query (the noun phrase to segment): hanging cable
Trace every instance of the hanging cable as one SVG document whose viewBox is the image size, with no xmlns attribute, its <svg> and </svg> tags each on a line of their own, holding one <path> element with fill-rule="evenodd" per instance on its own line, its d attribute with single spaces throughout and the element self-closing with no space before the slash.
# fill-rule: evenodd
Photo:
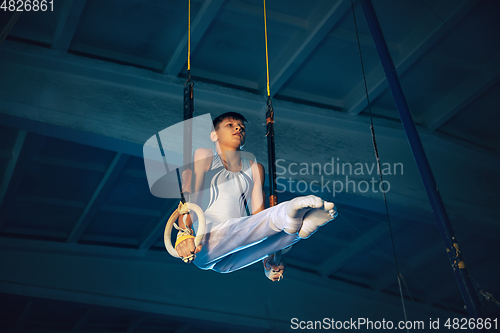
<svg viewBox="0 0 500 333">
<path fill-rule="evenodd" d="M 264 19 L 265 35 L 265 39 L 266 55 L 266 59 L 267 79 L 267 91 L 268 99 L 270 99 L 270 89 L 269 70 L 268 51 L 267 29 L 267 25 L 266 8 L 265 0 L 263 0 L 264 6 Z"/>
<path fill-rule="evenodd" d="M 191 177 L 192 173 L 191 169 L 192 151 L 192 133 L 193 131 L 191 118 L 193 118 L 194 108 L 194 101 L 193 84 L 190 73 L 190 53 L 191 1 L 189 0 L 188 5 L 188 53 L 187 80 L 184 86 L 183 133 L 183 165 L 180 169 L 183 171 L 182 176 L 178 167 L 176 170 L 178 183 L 181 196 L 181 201 L 178 207 L 172 214 L 167 222 L 164 233 L 164 243 L 167 250 L 174 258 L 180 258 L 186 263 L 191 263 L 194 259 L 195 255 L 192 251 L 190 256 L 181 258 L 174 247 L 184 239 L 193 238 L 193 231 L 185 226 L 190 211 L 194 211 L 198 218 L 198 227 L 195 234 L 194 244 L 197 248 L 202 242 L 203 237 L 205 234 L 205 218 L 203 210 L 197 205 L 189 201 L 189 197 L 184 195 L 184 191 L 182 182 L 184 179 L 184 172 L 187 172 L 186 179 Z M 177 229 L 179 238 L 173 246 L 171 238 L 173 228 Z M 175 222 L 183 215 L 184 227 L 179 227 Z M 188 190 L 190 185 L 187 185 Z"/>
<path fill-rule="evenodd" d="M 357 40 L 358 48 L 360 59 L 365 91 L 369 111 L 370 119 L 370 127 L 372 139 L 377 165 L 378 171 L 380 178 L 382 186 L 382 191 L 385 207 L 391 240 L 392 247 L 394 256 L 394 260 L 396 268 L 399 291 L 401 299 L 404 317 L 405 321 L 407 321 L 407 316 L 403 293 L 402 288 L 401 279 L 401 275 L 397 259 L 395 246 L 392 227 L 389 213 L 387 200 L 386 195 L 386 191 L 381 170 L 381 166 L 379 154 L 376 139 L 370 102 L 367 86 L 366 78 L 360 43 L 356 17 L 355 14 L 355 10 L 353 0 L 351 0 L 351 4 L 355 29 Z M 410 331 L 407 329 L 408 333 Z"/>
<path fill-rule="evenodd" d="M 189 0 L 188 3 L 188 54 L 187 65 L 188 77 L 189 75 L 191 66 L 190 61 L 190 52 L 191 54 L 190 45 L 190 38 L 191 16 L 191 0 Z"/>
<path fill-rule="evenodd" d="M 188 43 L 187 47 L 188 51 L 187 60 L 187 80 L 184 87 L 184 120 L 192 118 L 194 111 L 194 106 L 193 102 L 194 98 L 193 91 L 193 83 L 191 79 L 190 68 L 191 70 L 191 49 L 190 45 L 191 40 L 190 36 L 191 24 L 191 0 L 189 0 L 188 3 Z"/>
<path fill-rule="evenodd" d="M 191 19 L 190 21 L 191 13 L 191 0 L 188 0 L 188 42 L 187 49 L 188 47 L 187 64 L 187 79 L 184 88 L 184 98 L 183 121 L 184 119 L 183 134 L 183 171 L 188 170 L 191 162 L 192 144 L 192 125 L 189 119 L 193 118 L 194 110 L 194 92 L 193 88 L 194 84 L 191 78 L 190 69 L 191 65 L 190 58 L 190 37 Z M 182 189 L 181 180 L 181 175 L 177 169 L 179 185 L 181 189 L 181 202 L 185 202 L 184 194 Z"/>
<path fill-rule="evenodd" d="M 266 130 L 268 157 L 269 185 L 269 206 L 271 207 L 276 206 L 278 202 L 277 195 L 276 157 L 275 154 L 274 126 L 274 113 L 271 96 L 270 89 L 268 50 L 267 25 L 266 6 L 265 0 L 263 0 L 264 19 L 265 37 L 266 58 L 267 96 L 266 126 Z M 281 262 L 281 257 L 282 251 L 279 251 L 274 254 L 273 262 L 277 265 Z"/>
<path fill-rule="evenodd" d="M 269 171 L 270 203 L 270 207 L 275 206 L 277 203 L 276 179 L 275 154 L 274 127 L 274 113 L 270 91 L 269 69 L 268 52 L 267 26 L 266 5 L 265 0 L 263 0 L 264 8 L 264 18 L 265 36 L 266 58 L 267 84 L 267 101 L 266 124 L 266 134 L 268 146 L 268 163 Z"/>
</svg>

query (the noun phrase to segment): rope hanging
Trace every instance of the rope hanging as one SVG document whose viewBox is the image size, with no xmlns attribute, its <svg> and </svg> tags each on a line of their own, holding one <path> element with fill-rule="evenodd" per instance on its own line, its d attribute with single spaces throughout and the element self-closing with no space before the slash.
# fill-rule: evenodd
<svg viewBox="0 0 500 333">
<path fill-rule="evenodd" d="M 190 68 L 191 67 L 190 60 L 190 31 L 191 19 L 190 21 L 191 13 L 191 0 L 188 0 L 188 40 L 187 79 L 184 88 L 184 99 L 183 118 L 184 122 L 183 133 L 183 171 L 188 169 L 191 163 L 192 145 L 192 127 L 191 122 L 185 120 L 193 119 L 194 109 L 194 92 L 193 88 L 194 84 L 191 79 Z M 184 204 L 187 201 L 185 201 L 179 169 L 177 169 L 177 174 L 181 195 L 181 200 Z"/>
<path fill-rule="evenodd" d="M 265 0 L 263 0 L 264 8 L 264 19 L 265 35 L 265 39 L 266 55 L 266 59 L 267 79 L 267 89 L 268 101 L 270 98 L 270 89 L 269 70 L 268 53 L 268 49 L 267 30 L 267 24 L 266 7 Z"/>
<path fill-rule="evenodd" d="M 191 58 L 190 49 L 190 33 L 191 19 L 190 21 L 191 13 L 191 0 L 189 0 L 188 5 L 188 45 L 187 74 L 187 80 L 184 86 L 184 111 L 183 120 L 187 120 L 192 118 L 194 111 L 194 93 L 193 88 L 194 84 L 191 78 L 190 70 L 191 66 L 190 56 Z M 190 159 L 192 144 L 191 134 L 192 134 L 190 129 L 189 133 L 184 132 L 185 140 L 187 134 L 189 134 L 188 142 L 185 141 L 184 147 L 190 150 L 188 156 L 184 155 L 184 159 L 188 158 Z M 190 161 L 187 161 L 187 165 Z"/>
<path fill-rule="evenodd" d="M 186 227 L 186 223 L 187 215 L 190 211 L 194 211 L 198 217 L 198 227 L 194 241 L 196 248 L 200 245 L 205 232 L 205 218 L 203 210 L 199 206 L 194 203 L 189 202 L 185 199 L 182 186 L 181 171 L 185 171 L 190 170 L 192 149 L 192 122 L 187 120 L 193 118 L 194 108 L 194 101 L 193 84 L 190 73 L 190 28 L 191 22 L 190 18 L 191 8 L 191 1 L 189 0 L 188 5 L 188 55 L 187 80 L 184 87 L 183 132 L 183 166 L 176 169 L 178 183 L 181 196 L 181 201 L 178 207 L 172 214 L 167 222 L 164 233 L 164 243 L 167 250 L 174 258 L 180 258 L 175 248 L 182 241 L 189 238 L 193 238 L 193 231 Z M 176 245 L 172 245 L 171 238 L 172 228 L 178 229 Z M 193 251 L 190 256 L 181 258 L 186 263 L 191 263 L 194 259 Z M 180 216 L 184 216 L 184 227 L 180 227 L 175 223 Z"/>
<path fill-rule="evenodd" d="M 368 92 L 365 72 L 360 43 L 357 22 L 355 14 L 355 10 L 353 0 L 351 0 L 351 4 L 356 35 L 360 60 L 364 83 L 365 93 L 367 101 L 369 111 L 370 119 L 370 127 L 372 139 L 377 165 L 378 171 L 380 178 L 382 186 L 382 191 L 385 207 L 391 240 L 392 247 L 394 256 L 394 260 L 396 268 L 399 291 L 401 299 L 404 317 L 405 321 L 407 321 L 407 316 L 402 287 L 401 281 L 402 277 L 399 267 L 397 259 L 395 246 L 391 222 L 388 207 L 386 195 L 386 191 L 381 170 L 381 166 L 376 139 L 374 127 L 370 101 Z M 407 329 L 408 333 L 410 331 Z M 406 282 L 405 285 L 406 288 Z"/>
<path fill-rule="evenodd" d="M 190 62 L 190 31 L 191 19 L 190 21 L 191 15 L 191 0 L 189 0 L 188 3 L 188 54 L 187 65 L 188 77 L 190 74 L 190 67 L 191 69 Z M 190 80 L 190 77 L 189 78 Z"/>
<path fill-rule="evenodd" d="M 265 0 L 263 0 L 264 8 L 264 18 L 265 36 L 266 58 L 267 84 L 267 95 L 266 128 L 266 133 L 268 148 L 268 156 L 269 184 L 270 192 L 269 201 L 270 207 L 277 205 L 278 202 L 277 197 L 277 193 L 276 186 L 277 188 L 276 171 L 276 165 L 274 133 L 274 113 L 270 91 L 269 69 L 268 52 L 267 26 L 266 5 Z"/>
<path fill-rule="evenodd" d="M 274 129 L 274 113 L 271 96 L 270 88 L 268 50 L 267 27 L 266 4 L 265 0 L 263 0 L 264 20 L 265 36 L 266 58 L 267 96 L 266 126 L 266 130 L 268 157 L 269 183 L 269 206 L 272 207 L 278 205 L 277 192 L 276 160 L 275 152 Z M 282 250 L 275 252 L 273 260 L 275 264 L 279 265 L 281 261 Z"/>
</svg>

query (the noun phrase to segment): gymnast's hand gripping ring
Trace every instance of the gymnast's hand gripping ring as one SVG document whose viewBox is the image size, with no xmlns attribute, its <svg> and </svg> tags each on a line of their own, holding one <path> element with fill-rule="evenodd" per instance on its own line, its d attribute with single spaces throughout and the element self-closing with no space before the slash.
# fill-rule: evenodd
<svg viewBox="0 0 500 333">
<path fill-rule="evenodd" d="M 189 211 L 193 211 L 197 214 L 198 218 L 198 228 L 196 232 L 195 243 L 195 247 L 199 246 L 203 237 L 205 233 L 205 218 L 203 210 L 197 205 L 193 203 L 183 203 L 185 204 L 180 203 L 178 208 L 173 212 L 168 221 L 165 228 L 164 235 L 164 242 L 166 249 L 169 253 L 169 254 L 175 258 L 180 258 L 177 252 L 173 246 L 171 240 L 171 235 L 174 223 L 175 223 L 180 215 L 189 213 Z"/>
</svg>

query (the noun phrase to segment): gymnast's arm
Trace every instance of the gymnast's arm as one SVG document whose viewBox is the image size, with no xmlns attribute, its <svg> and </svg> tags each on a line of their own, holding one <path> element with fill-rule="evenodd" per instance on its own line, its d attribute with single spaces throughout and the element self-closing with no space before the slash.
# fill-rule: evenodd
<svg viewBox="0 0 500 333">
<path fill-rule="evenodd" d="M 202 188 L 205 174 L 208 170 L 211 164 L 213 158 L 212 151 L 208 149 L 200 148 L 195 151 L 194 158 L 194 191 L 191 192 L 193 181 L 192 179 L 183 182 L 187 187 L 182 189 L 186 193 L 193 193 L 190 198 L 190 201 L 198 204 L 201 199 L 200 193 L 203 189 Z M 187 257 L 191 255 L 200 252 L 202 248 L 201 244 L 195 248 L 194 242 L 194 238 L 188 238 L 177 245 L 175 249 L 180 257 Z M 192 225 L 191 213 L 179 217 L 178 222 L 179 227 L 191 229 Z M 183 178 L 192 178 L 192 175 L 190 171 L 185 174 L 183 172 Z"/>
<path fill-rule="evenodd" d="M 264 167 L 259 163 L 254 162 L 251 166 L 254 184 L 251 196 L 251 200 L 252 216 L 264 210 L 265 208 L 265 197 L 264 186 L 265 174 Z"/>
</svg>

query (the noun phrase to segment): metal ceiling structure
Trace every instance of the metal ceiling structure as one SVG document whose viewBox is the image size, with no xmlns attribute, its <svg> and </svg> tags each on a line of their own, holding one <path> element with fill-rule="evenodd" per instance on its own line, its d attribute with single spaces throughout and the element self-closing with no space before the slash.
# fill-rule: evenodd
<svg viewBox="0 0 500 333">
<path fill-rule="evenodd" d="M 398 321 L 403 319 L 389 230 L 382 195 L 372 183 L 378 181 L 369 126 L 368 111 L 350 0 L 267 0 L 271 89 L 275 115 L 279 201 L 314 192 L 338 205 L 340 216 L 307 240 L 299 242 L 286 256 L 289 266 L 284 280 L 275 284 L 266 279 L 260 264 L 227 275 L 200 270 L 169 257 L 162 243 L 163 226 L 179 201 L 153 197 L 148 190 L 141 145 L 154 134 L 182 120 L 182 93 L 186 75 L 187 0 L 53 0 L 53 11 L 24 11 L 0 49 L 0 331 L 5 332 L 291 332 L 291 319 L 310 320 L 363 318 Z M 372 0 L 442 196 L 474 282 L 498 298 L 500 221 L 498 217 L 500 149 L 499 119 L 500 91 L 500 2 L 463 0 Z M 405 282 L 404 293 L 409 320 L 466 317 L 463 302 L 396 110 L 370 32 L 358 1 L 354 1 L 368 88 L 382 164 L 388 169 L 383 176 L 390 186 L 387 196 L 398 261 Z M 192 0 L 191 71 L 195 84 L 195 112 L 215 116 L 226 111 L 242 112 L 249 121 L 247 150 L 266 166 L 265 136 L 266 76 L 262 1 L 256 0 Z M 482 297 L 484 316 L 499 317 L 499 308 Z M 13 12 L 0 10 L 0 27 L 5 27 Z"/>
</svg>

